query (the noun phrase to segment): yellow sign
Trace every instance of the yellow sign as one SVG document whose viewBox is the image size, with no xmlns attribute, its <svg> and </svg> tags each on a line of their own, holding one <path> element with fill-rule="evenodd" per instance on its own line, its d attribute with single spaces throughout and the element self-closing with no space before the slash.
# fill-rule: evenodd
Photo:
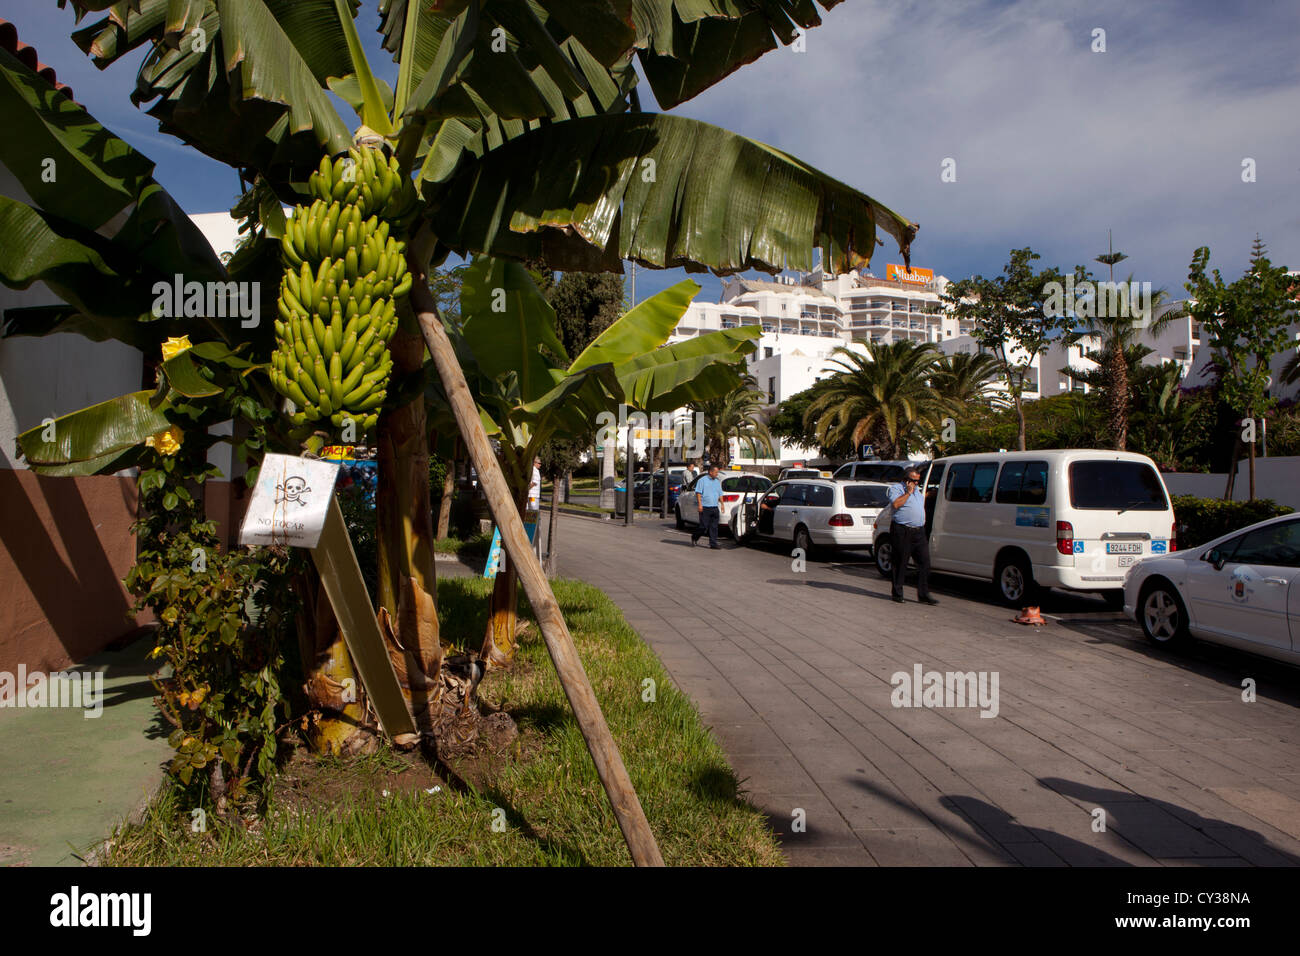
<svg viewBox="0 0 1300 956">
<path fill-rule="evenodd" d="M 901 265 L 889 264 L 886 267 L 886 279 L 893 279 L 906 284 L 926 285 L 932 282 L 935 276 L 932 269 L 912 268 L 910 271 Z"/>
<path fill-rule="evenodd" d="M 633 432 L 634 439 L 645 439 L 659 441 L 673 441 L 676 437 L 674 429 L 662 429 L 636 428 Z"/>
<path fill-rule="evenodd" d="M 342 460 L 351 458 L 355 450 L 355 446 L 347 445 L 332 445 L 324 447 L 321 453 L 321 458 L 327 460 Z"/>
</svg>

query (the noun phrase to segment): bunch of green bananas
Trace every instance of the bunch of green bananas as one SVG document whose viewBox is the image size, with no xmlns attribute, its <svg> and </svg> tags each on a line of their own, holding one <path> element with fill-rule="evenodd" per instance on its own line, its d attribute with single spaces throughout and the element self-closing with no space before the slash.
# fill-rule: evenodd
<svg viewBox="0 0 1300 956">
<path fill-rule="evenodd" d="M 415 204 L 414 188 L 391 158 L 364 146 L 332 161 L 327 155 L 308 181 L 315 200 L 309 207 L 296 206 L 282 241 L 283 272 L 275 328 L 278 346 L 272 354 L 270 379 L 278 391 L 292 400 L 297 409 L 291 419 L 296 425 L 325 420 L 340 428 L 349 417 L 363 434 L 376 424 L 393 363 L 387 345 L 397 326 L 396 299 L 409 291 L 412 280 L 405 263 L 405 243 L 389 235 L 390 221 L 404 217 Z"/>
</svg>

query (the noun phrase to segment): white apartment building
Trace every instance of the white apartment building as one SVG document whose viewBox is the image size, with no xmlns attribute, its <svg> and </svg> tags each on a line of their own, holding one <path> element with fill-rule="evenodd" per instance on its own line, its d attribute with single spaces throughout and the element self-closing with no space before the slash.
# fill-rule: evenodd
<svg viewBox="0 0 1300 956">
<path fill-rule="evenodd" d="M 735 277 L 725 280 L 719 303 L 692 303 L 669 341 L 676 341 L 725 328 L 757 325 L 763 330 L 747 366 L 761 390 L 767 392 L 769 409 L 837 370 L 831 353 L 840 345 L 863 353 L 867 342 L 891 343 L 901 340 L 935 343 L 946 354 L 978 352 L 971 321 L 959 321 L 945 311 L 941 297 L 949 280 L 926 269 L 906 270 L 891 264 L 884 279 L 863 271 L 831 276 L 817 267 L 811 272 L 764 281 Z M 1070 375 L 1070 368 L 1087 369 L 1096 365 L 1086 354 L 1100 347 L 1095 337 L 1069 346 L 1059 342 L 1030 362 L 1024 397 L 1030 400 L 1071 391 L 1086 392 L 1089 386 Z M 1154 365 L 1173 360 L 1183 366 L 1185 375 L 1204 366 L 1204 355 L 1197 361 L 1202 341 L 1198 324 L 1186 317 L 1173 320 L 1157 334 L 1145 331 L 1138 341 L 1154 350 L 1143 362 Z M 773 459 L 754 461 L 741 455 L 733 441 L 732 459 L 743 464 L 785 464 L 811 460 L 817 451 L 781 442 Z M 1155 318 L 1184 304 L 1177 300 L 1160 306 Z"/>
<path fill-rule="evenodd" d="M 838 346 L 865 354 L 868 341 L 890 343 L 901 340 L 938 343 L 954 339 L 969 331 L 969 323 L 959 323 L 943 311 L 940 295 L 949 280 L 925 270 L 904 271 L 901 266 L 890 266 L 884 279 L 863 271 L 831 276 L 816 267 L 812 272 L 765 281 L 736 277 L 725 280 L 720 303 L 692 303 L 669 341 L 676 341 L 726 328 L 757 326 L 763 330 L 747 367 L 761 390 L 767 392 L 769 409 L 838 370 L 832 354 Z M 818 451 L 779 441 L 774 458 L 753 460 L 733 443 L 732 460 L 744 464 L 786 465 L 812 459 Z"/>
</svg>

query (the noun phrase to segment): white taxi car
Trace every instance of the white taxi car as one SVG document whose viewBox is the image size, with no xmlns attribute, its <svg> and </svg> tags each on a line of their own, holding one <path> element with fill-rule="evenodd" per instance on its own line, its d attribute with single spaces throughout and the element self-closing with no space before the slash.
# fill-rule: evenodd
<svg viewBox="0 0 1300 956">
<path fill-rule="evenodd" d="M 750 512 L 737 509 L 732 520 L 732 533 L 738 540 L 754 538 L 790 542 L 810 557 L 819 549 L 852 549 L 871 551 L 875 519 L 889 505 L 887 484 L 882 482 L 844 481 L 818 478 L 778 482 L 764 495 L 760 495 L 753 513 L 754 520 L 738 528 L 738 522 Z"/>
<path fill-rule="evenodd" d="M 1124 583 L 1124 611 L 1138 622 L 1147 638 L 1156 645 L 1170 646 L 1190 636 L 1239 648 L 1291 663 L 1300 663 L 1300 515 L 1290 514 L 1262 521 L 1193 549 L 1143 559 L 1128 570 Z"/>
<path fill-rule="evenodd" d="M 772 481 L 762 474 L 750 472 L 727 472 L 718 474 L 722 484 L 719 506 L 719 531 L 729 528 L 733 510 L 746 494 L 752 497 L 765 491 L 772 486 Z M 700 519 L 694 486 L 705 475 L 700 475 L 688 486 L 681 488 L 675 506 L 676 529 L 681 530 L 689 524 L 698 524 Z"/>
</svg>

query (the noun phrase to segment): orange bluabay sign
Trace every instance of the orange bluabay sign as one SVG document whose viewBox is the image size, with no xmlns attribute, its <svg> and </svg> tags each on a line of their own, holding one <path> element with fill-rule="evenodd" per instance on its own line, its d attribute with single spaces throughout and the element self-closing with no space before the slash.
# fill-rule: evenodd
<svg viewBox="0 0 1300 956">
<path fill-rule="evenodd" d="M 920 268 L 906 269 L 903 265 L 888 264 L 886 268 L 886 278 L 910 284 L 925 285 L 933 281 L 934 277 L 933 270 Z"/>
</svg>

